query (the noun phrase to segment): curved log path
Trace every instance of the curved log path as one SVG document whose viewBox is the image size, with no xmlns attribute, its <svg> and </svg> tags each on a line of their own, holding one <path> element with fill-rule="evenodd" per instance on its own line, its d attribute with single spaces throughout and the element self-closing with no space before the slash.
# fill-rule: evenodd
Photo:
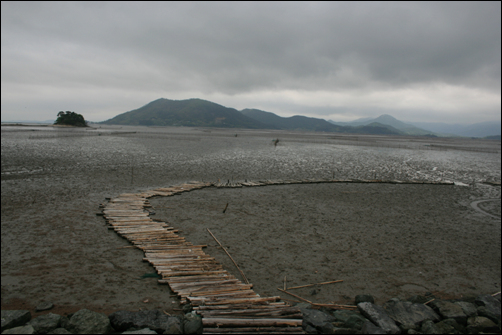
<svg viewBox="0 0 502 335">
<path fill-rule="evenodd" d="M 204 253 L 203 249 L 206 245 L 194 245 L 177 234 L 178 231 L 167 223 L 153 220 L 149 216 L 150 205 L 148 198 L 159 196 L 170 196 L 207 187 L 244 187 L 287 184 L 316 183 L 369 183 L 424 184 L 453 185 L 453 182 L 394 181 L 371 180 L 321 180 L 275 180 L 235 183 L 229 181 L 225 183 L 214 183 L 192 182 L 165 188 L 160 188 L 139 193 L 124 193 L 102 205 L 104 218 L 115 231 L 145 253 L 144 261 L 150 262 L 162 277 L 157 281 L 161 284 L 168 284 L 181 299 L 181 303 L 191 303 L 195 312 L 201 315 L 205 333 L 243 333 L 304 333 L 302 329 L 302 314 L 299 309 L 281 301 L 279 296 L 261 297 L 252 290 L 252 284 L 245 284 L 225 270 L 213 257 Z M 350 308 L 350 306 L 332 305 L 332 308 Z"/>
</svg>

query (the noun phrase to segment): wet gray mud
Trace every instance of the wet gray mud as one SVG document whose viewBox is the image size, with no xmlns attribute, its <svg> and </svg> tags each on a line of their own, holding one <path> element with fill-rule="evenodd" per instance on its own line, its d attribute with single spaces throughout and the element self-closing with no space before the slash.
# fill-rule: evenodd
<svg viewBox="0 0 502 335">
<path fill-rule="evenodd" d="M 129 243 L 107 228 L 102 217 L 95 214 L 106 197 L 191 181 L 331 178 L 448 180 L 469 186 L 345 184 L 288 185 L 233 189 L 206 188 L 172 197 L 151 199 L 157 218 L 168 221 L 193 243 L 208 244 L 207 253 L 216 257 L 231 271 L 237 271 L 205 230 L 210 229 L 230 252 L 261 295 L 278 295 L 285 275 L 289 286 L 343 279 L 343 283 L 323 286 L 315 296 L 310 296 L 311 290 L 295 292 L 315 302 L 350 301 L 356 293 L 373 293 L 379 303 L 389 298 L 427 292 L 438 292 L 454 295 L 500 291 L 500 218 L 486 215 L 470 207 L 473 200 L 500 199 L 500 186 L 485 185 L 485 181 L 500 183 L 500 141 L 423 139 L 361 136 L 347 137 L 321 134 L 182 128 L 112 127 L 92 130 L 2 127 L 2 196 L 1 223 L 2 309 L 31 309 L 42 301 L 52 301 L 61 315 L 85 307 L 106 312 L 124 309 L 131 310 L 159 308 L 174 313 L 179 306 L 168 286 L 157 284 L 155 278 L 140 279 L 143 274 L 154 272 L 153 267 L 142 261 L 142 252 L 128 247 Z M 485 212 L 500 217 L 500 200 L 478 204 Z M 273 140 L 277 138 L 281 140 L 275 148 Z M 228 202 L 226 214 L 221 213 Z"/>
</svg>

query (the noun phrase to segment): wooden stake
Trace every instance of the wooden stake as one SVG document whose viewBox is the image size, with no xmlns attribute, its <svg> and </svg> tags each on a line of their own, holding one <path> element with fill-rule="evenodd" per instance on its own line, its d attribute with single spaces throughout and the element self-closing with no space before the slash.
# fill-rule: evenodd
<svg viewBox="0 0 502 335">
<path fill-rule="evenodd" d="M 313 304 L 312 302 L 296 295 L 286 291 L 278 288 L 279 291 L 283 292 L 292 296 L 303 301 L 307 302 L 311 304 Z"/>
<path fill-rule="evenodd" d="M 237 264 L 228 252 L 216 238 L 207 227 L 207 230 L 211 235 L 214 239 L 220 246 L 222 248 L 232 261 L 240 273 L 246 283 L 249 284 L 249 282 L 245 275 L 244 274 L 238 266 Z"/>
<path fill-rule="evenodd" d="M 334 283 L 343 282 L 343 280 L 338 280 L 334 281 L 326 282 L 315 284 L 310 284 L 301 286 L 291 287 L 290 286 L 289 290 L 294 289 L 308 287 L 319 285 L 323 285 L 330 284 Z"/>
<path fill-rule="evenodd" d="M 284 290 L 288 289 L 287 288 L 286 283 L 286 276 L 285 274 L 284 281 Z"/>
<path fill-rule="evenodd" d="M 435 300 L 435 299 L 436 298 L 432 299 L 424 303 L 424 305 L 426 305 Z"/>
<path fill-rule="evenodd" d="M 230 203 L 226 203 L 226 205 L 223 211 L 223 213 L 225 213 L 229 204 Z"/>
</svg>

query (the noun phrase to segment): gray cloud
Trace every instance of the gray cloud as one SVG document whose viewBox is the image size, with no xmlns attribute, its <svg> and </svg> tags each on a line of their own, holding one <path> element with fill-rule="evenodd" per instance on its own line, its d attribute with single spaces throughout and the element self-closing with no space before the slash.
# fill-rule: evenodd
<svg viewBox="0 0 502 335">
<path fill-rule="evenodd" d="M 25 95 L 24 102 L 42 94 L 55 104 L 71 101 L 77 106 L 85 106 L 81 92 L 96 100 L 95 106 L 103 102 L 102 110 L 114 110 L 113 102 L 102 95 L 108 91 L 113 98 L 121 93 L 131 104 L 128 111 L 149 101 L 138 102 L 139 98 L 178 98 L 219 96 L 222 100 L 214 102 L 236 101 L 235 97 L 247 102 L 251 96 L 265 105 L 276 106 L 274 111 L 295 110 L 294 104 L 284 102 L 293 92 L 305 102 L 311 96 L 311 102 L 295 106 L 309 106 L 327 111 L 327 115 L 366 113 L 368 109 L 355 104 L 356 98 L 365 99 L 377 92 L 401 92 L 416 96 L 432 85 L 473 92 L 471 105 L 476 107 L 475 92 L 482 92 L 493 104 L 482 109 L 493 109 L 493 118 L 500 118 L 501 44 L 501 2 L 366 3 L 313 2 L 301 3 L 223 2 L 219 3 L 71 2 L 2 2 L 2 114 L 15 110 L 16 98 Z M 396 106 L 389 100 L 385 106 L 376 105 L 374 109 L 387 111 L 436 109 L 430 103 L 418 106 Z M 315 101 L 318 91 L 333 92 L 338 101 L 324 101 L 317 107 Z M 458 114 L 467 120 L 470 112 L 459 106 Z M 341 100 L 348 102 L 345 106 L 338 105 Z"/>
</svg>

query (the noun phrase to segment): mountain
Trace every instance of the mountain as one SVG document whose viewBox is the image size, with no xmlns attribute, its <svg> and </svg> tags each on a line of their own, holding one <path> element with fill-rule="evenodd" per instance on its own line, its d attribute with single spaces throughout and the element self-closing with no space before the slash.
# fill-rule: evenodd
<svg viewBox="0 0 502 335">
<path fill-rule="evenodd" d="M 162 98 L 151 102 L 140 108 L 118 115 L 113 118 L 103 122 L 103 124 L 162 126 L 180 126 L 205 127 L 252 128 L 250 129 L 270 128 L 274 128 L 246 116 L 234 109 L 225 107 L 209 101 L 199 99 L 177 100 L 171 100 Z"/>
<path fill-rule="evenodd" d="M 393 127 L 395 129 L 399 130 L 402 135 L 435 135 L 434 132 L 427 130 L 419 128 L 410 124 L 407 124 L 395 118 L 390 115 L 385 114 L 375 118 L 366 118 L 360 119 L 350 122 L 340 122 L 330 121 L 331 123 L 340 125 L 357 127 L 358 126 L 364 126 L 376 123 Z"/>
<path fill-rule="evenodd" d="M 291 117 L 281 117 L 273 113 L 255 109 L 243 109 L 241 113 L 260 122 L 268 125 L 277 129 L 292 130 L 317 131 L 347 133 L 372 134 L 401 135 L 405 134 L 391 126 L 376 122 L 372 122 L 368 124 L 355 126 L 335 125 L 323 119 L 314 118 L 296 115 Z"/>
<path fill-rule="evenodd" d="M 437 133 L 446 134 L 451 134 L 459 136 L 474 137 L 485 137 L 490 136 L 501 135 L 501 121 L 495 121 L 491 122 L 485 122 L 468 125 L 456 124 L 437 123 L 423 122 L 409 122 L 418 127 L 432 131 Z"/>
<path fill-rule="evenodd" d="M 258 121 L 278 129 L 291 130 L 304 130 L 315 131 L 338 132 L 343 132 L 343 127 L 332 124 L 323 119 L 312 118 L 298 115 L 286 118 L 278 116 L 276 114 L 256 109 L 245 109 L 240 112 L 246 116 Z"/>
</svg>

